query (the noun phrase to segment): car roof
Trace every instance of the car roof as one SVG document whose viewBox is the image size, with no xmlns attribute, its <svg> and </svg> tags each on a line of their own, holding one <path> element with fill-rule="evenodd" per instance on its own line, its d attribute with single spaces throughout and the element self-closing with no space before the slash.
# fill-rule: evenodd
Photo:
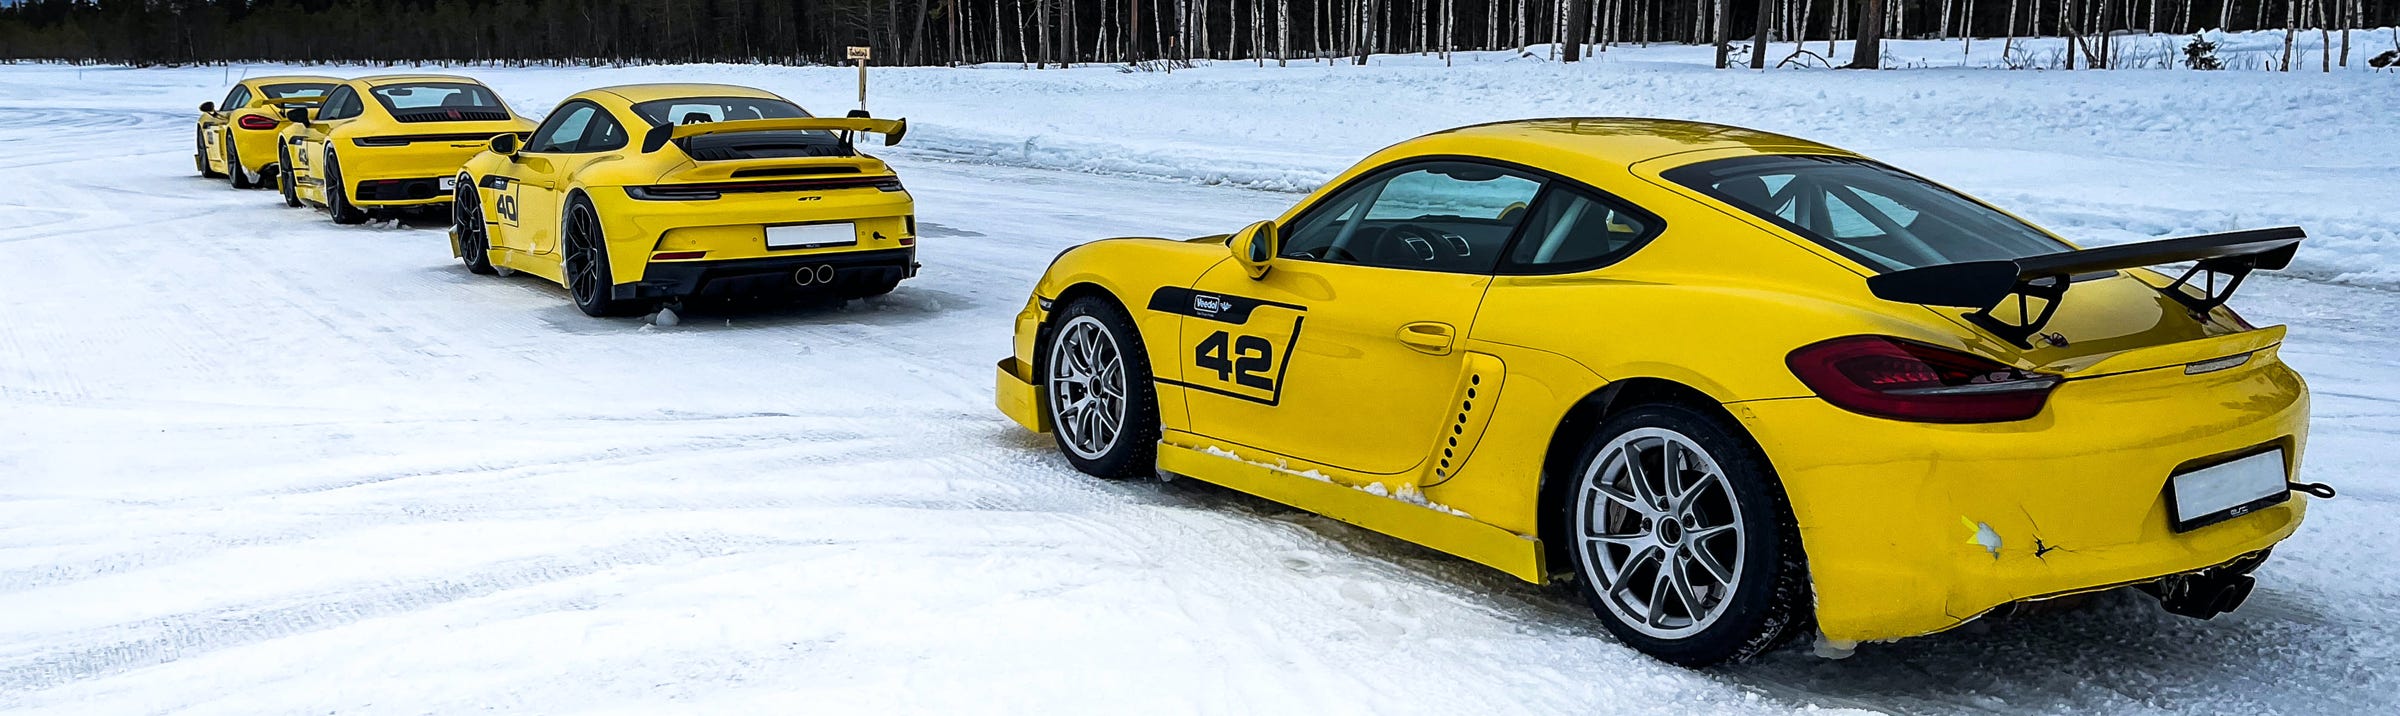
<svg viewBox="0 0 2400 716">
<path fill-rule="evenodd" d="M 588 92 L 613 94 L 629 103 L 639 103 L 660 100 L 699 97 L 738 97 L 768 99 L 784 99 L 766 90 L 736 85 L 705 83 L 646 83 L 621 85 L 598 88 Z"/>
<path fill-rule="evenodd" d="M 271 75 L 246 78 L 241 83 L 258 86 L 293 83 L 315 83 L 336 84 L 346 81 L 337 77 L 310 75 Z"/>
<path fill-rule="evenodd" d="M 1570 163 L 1624 168 L 1651 159 L 1709 150 L 1744 150 L 1758 154 L 1798 153 L 1856 155 L 1828 145 L 1764 131 L 1714 123 L 1667 119 L 1614 117 L 1564 117 L 1505 121 L 1457 128 L 1425 135 L 1401 144 L 1394 149 L 1434 149 L 1464 138 L 1497 157 L 1534 165 L 1554 164 L 1563 159 Z M 1709 157 L 1723 157 L 1723 152 L 1710 152 Z"/>
<path fill-rule="evenodd" d="M 405 83 L 428 82 L 445 82 L 481 85 L 482 83 L 470 77 L 454 75 L 420 74 L 392 74 L 360 77 L 349 80 L 371 87 Z"/>
</svg>

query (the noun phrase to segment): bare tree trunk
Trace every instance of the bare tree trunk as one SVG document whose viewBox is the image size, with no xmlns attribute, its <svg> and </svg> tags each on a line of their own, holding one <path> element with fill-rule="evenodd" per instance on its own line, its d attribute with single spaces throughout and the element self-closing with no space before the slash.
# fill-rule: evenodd
<svg viewBox="0 0 2400 716">
<path fill-rule="evenodd" d="M 1725 69 L 1729 66 L 1730 40 L 1729 34 L 1732 10 L 1730 0 L 1714 0 L 1715 17 L 1713 39 L 1715 50 L 1715 69 Z"/>
<path fill-rule="evenodd" d="M 1566 62 L 1578 62 L 1582 55 L 1585 28 L 1584 13 L 1589 9 L 1589 0 L 1565 0 L 1567 9 L 1565 21 L 1567 36 L 1562 60 Z"/>
<path fill-rule="evenodd" d="M 1881 50 L 1880 45 L 1883 36 L 1886 0 L 1859 0 L 1862 12 L 1857 24 L 1857 30 L 1852 59 L 1846 67 L 1852 69 L 1880 69 Z"/>
<path fill-rule="evenodd" d="M 2286 29 L 2280 66 L 2280 71 L 2289 72 L 2291 64 L 2297 21 L 2297 0 L 2286 0 L 2286 12 L 2285 19 Z"/>
<path fill-rule="evenodd" d="M 1757 0 L 1757 15 L 1751 48 L 1750 69 L 1759 70 L 1765 69 L 1765 60 L 1770 29 L 1775 16 L 1773 0 Z"/>
</svg>

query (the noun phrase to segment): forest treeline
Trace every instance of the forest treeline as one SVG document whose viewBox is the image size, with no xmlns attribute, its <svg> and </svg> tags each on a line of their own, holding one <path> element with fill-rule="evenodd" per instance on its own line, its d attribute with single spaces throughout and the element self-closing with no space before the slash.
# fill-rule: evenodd
<svg viewBox="0 0 2400 716">
<path fill-rule="evenodd" d="M 2400 25 L 2400 0 L 16 0 L 0 7 L 0 59 L 120 63 L 141 65 L 247 61 L 338 62 L 446 61 L 525 63 L 721 62 L 802 64 L 840 62 L 845 46 L 871 46 L 877 64 L 929 65 L 1005 61 L 1039 66 L 1102 62 L 1153 66 L 1203 58 L 1228 59 L 1362 61 L 1367 54 L 1502 49 L 1554 43 L 1561 60 L 1622 43 L 1715 43 L 1720 64 L 1762 65 L 1796 58 L 1749 57 L 1753 40 L 1859 40 L 1849 57 L 1830 57 L 1830 44 L 1810 58 L 1825 64 L 1877 67 L 1881 38 L 2064 36 L 2076 50 L 2051 59 L 2068 67 L 2106 67 L 2120 58 L 2110 39 L 2130 31 L 2297 29 L 2343 45 L 2342 65 L 2349 64 L 2348 29 Z M 2368 39 L 2364 55 L 2388 49 L 2389 39 Z"/>
</svg>

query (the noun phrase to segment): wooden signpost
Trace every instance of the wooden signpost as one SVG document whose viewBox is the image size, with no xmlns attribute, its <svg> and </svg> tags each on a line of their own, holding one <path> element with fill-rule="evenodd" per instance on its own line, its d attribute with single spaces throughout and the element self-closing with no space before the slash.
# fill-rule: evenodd
<svg viewBox="0 0 2400 716">
<path fill-rule="evenodd" d="M 863 113 L 867 108 L 867 65 L 871 55 L 871 48 L 862 46 L 848 46 L 846 55 L 847 59 L 857 61 L 859 71 L 858 82 L 859 108 Z"/>
</svg>

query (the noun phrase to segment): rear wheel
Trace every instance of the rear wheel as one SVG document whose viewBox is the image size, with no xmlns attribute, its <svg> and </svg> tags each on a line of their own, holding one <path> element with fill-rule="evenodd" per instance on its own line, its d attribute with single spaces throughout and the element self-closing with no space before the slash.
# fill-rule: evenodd
<svg viewBox="0 0 2400 716">
<path fill-rule="evenodd" d="M 608 260 L 605 237 L 590 206 L 579 198 L 571 203 L 564 229 L 564 257 L 562 267 L 566 285 L 576 306 L 589 316 L 600 317 L 631 315 L 638 308 L 630 302 L 613 299 L 614 283 Z"/>
<path fill-rule="evenodd" d="M 453 232 L 457 239 L 462 260 L 472 274 L 489 275 L 498 273 L 490 260 L 488 226 L 481 210 L 479 194 L 470 175 L 462 173 L 458 178 L 452 204 Z"/>
<path fill-rule="evenodd" d="M 867 284 L 861 285 L 849 292 L 851 298 L 870 298 L 885 295 L 896 289 L 901 280 L 897 276 L 887 279 L 879 279 Z"/>
<path fill-rule="evenodd" d="M 326 199 L 326 206 L 334 223 L 344 225 L 364 224 L 369 218 L 366 211 L 350 203 L 341 174 L 341 169 L 337 159 L 329 154 L 325 163 L 326 170 L 323 179 L 323 189 Z"/>
<path fill-rule="evenodd" d="M 223 140 L 229 184 L 236 189 L 250 189 L 258 185 L 245 170 L 238 155 L 238 147 L 234 142 L 232 134 L 229 130 L 224 136 Z"/>
<path fill-rule="evenodd" d="M 1115 303 L 1094 295 L 1072 301 L 1055 317 L 1046 344 L 1039 349 L 1037 371 L 1042 387 L 1042 408 L 1052 418 L 1054 438 L 1069 462 L 1082 472 L 1104 478 L 1140 477 L 1156 474 L 1156 446 L 1160 436 L 1157 402 L 1145 352 L 1134 324 Z"/>
<path fill-rule="evenodd" d="M 293 176 L 290 168 L 292 167 L 290 152 L 287 146 L 282 146 L 279 139 L 277 184 L 284 203 L 288 207 L 301 207 L 302 203 L 296 193 L 296 180 Z"/>
<path fill-rule="evenodd" d="M 1761 452 L 1737 427 L 1680 405 L 1650 403 L 1608 418 L 1584 452 L 1565 524 L 1582 595 L 1611 632 L 1628 645 L 1669 663 L 1698 666 L 1748 658 L 1775 647 L 1804 630 L 1809 620 L 1804 560 L 1788 505 Z"/>
</svg>

